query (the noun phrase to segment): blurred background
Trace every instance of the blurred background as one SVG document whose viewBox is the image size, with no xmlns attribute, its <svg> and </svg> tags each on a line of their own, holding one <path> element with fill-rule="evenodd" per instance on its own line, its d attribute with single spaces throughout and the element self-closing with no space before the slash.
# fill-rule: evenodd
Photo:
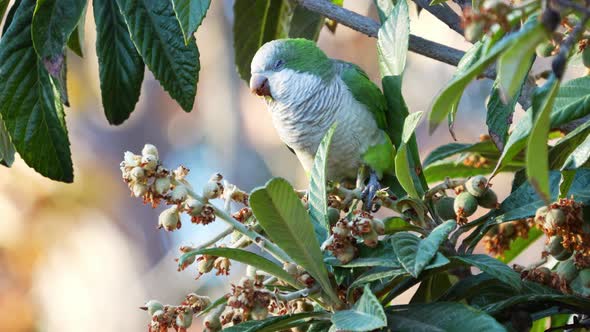
<svg viewBox="0 0 590 332">
<path fill-rule="evenodd" d="M 139 103 L 128 121 L 119 127 L 108 126 L 101 106 L 92 9 L 88 8 L 84 59 L 70 53 L 68 84 L 72 106 L 66 110 L 75 169 L 75 184 L 56 183 L 41 177 L 19 159 L 12 169 L 0 168 L 0 331 L 146 331 L 149 318 L 139 307 L 149 299 L 157 299 L 165 303 L 179 304 L 186 294 L 193 291 L 214 297 L 223 294 L 229 279 L 239 278 L 242 267 L 234 265 L 230 277 L 205 277 L 195 282 L 195 267 L 177 273 L 178 246 L 185 244 L 197 245 L 225 227 L 219 223 L 198 227 L 187 222 L 180 231 L 169 233 L 156 229 L 159 210 L 143 205 L 139 199 L 132 198 L 120 175 L 119 164 L 126 149 L 139 154 L 144 143 L 156 144 L 165 165 L 171 168 L 181 164 L 191 169 L 189 180 L 197 186 L 205 182 L 213 172 L 221 172 L 227 180 L 248 191 L 274 176 L 286 177 L 299 188 L 307 187 L 305 176 L 295 157 L 280 141 L 275 132 L 263 101 L 250 93 L 246 83 L 239 79 L 233 63 L 232 32 L 232 0 L 214 1 L 196 37 L 200 53 L 201 69 L 195 106 L 191 113 L 184 113 L 152 77 L 151 73 L 146 74 Z M 454 73 L 452 67 L 410 52 L 402 90 L 411 111 L 428 111 L 433 98 Z M 375 82 L 379 82 L 376 40 L 339 25 L 334 35 L 324 28 L 318 43 L 330 56 L 359 64 Z M 456 129 L 458 139 L 463 142 L 475 142 L 485 131 L 485 100 L 492 81 L 482 80 L 470 85 L 461 102 Z M 470 46 L 462 38 L 424 10 L 418 17 L 413 7 L 411 33 L 464 50 Z M 452 140 L 446 128 L 441 128 L 430 137 L 424 125 L 417 130 L 422 159 L 435 147 Z M 346 0 L 344 6 L 361 14 L 377 18 L 371 0 Z M 498 176 L 493 187 L 502 199 L 509 191 L 510 176 Z M 200 324 L 194 324 L 192 330 L 200 331 Z"/>
</svg>

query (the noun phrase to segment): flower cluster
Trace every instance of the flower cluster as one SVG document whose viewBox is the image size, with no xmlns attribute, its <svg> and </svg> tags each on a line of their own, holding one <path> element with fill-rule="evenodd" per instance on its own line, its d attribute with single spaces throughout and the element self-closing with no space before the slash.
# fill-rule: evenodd
<svg viewBox="0 0 590 332">
<path fill-rule="evenodd" d="M 322 249 L 330 251 L 341 263 L 347 263 L 356 257 L 358 252 L 357 243 L 362 243 L 370 248 L 378 246 L 379 236 L 384 234 L 384 225 L 382 221 L 373 217 L 372 215 L 365 211 L 354 211 L 350 220 L 343 218 L 337 221 L 335 225 L 331 228 L 332 234 L 322 245 Z"/>
<path fill-rule="evenodd" d="M 200 296 L 194 293 L 190 293 L 181 304 L 176 306 L 170 305 L 164 305 L 155 300 L 148 301 L 145 306 L 141 308 L 147 311 L 152 318 L 148 326 L 149 332 L 163 332 L 168 331 L 168 328 L 172 328 L 176 331 L 181 332 L 185 332 L 192 324 L 194 314 L 198 313 L 202 311 L 212 303 L 209 298 L 204 296 Z"/>
<path fill-rule="evenodd" d="M 504 252 L 510 249 L 511 242 L 517 238 L 527 238 L 529 230 L 533 225 L 533 218 L 528 218 L 504 223 L 492 227 L 484 237 L 482 240 L 485 246 L 486 251 L 491 254 L 497 256 L 503 256 Z"/>
<path fill-rule="evenodd" d="M 231 326 L 250 319 L 259 320 L 266 318 L 269 313 L 269 306 L 274 298 L 274 294 L 265 288 L 261 278 L 244 277 L 236 284 L 232 285 L 232 289 L 227 298 L 227 306 L 221 317 L 221 324 L 225 327 Z"/>
</svg>

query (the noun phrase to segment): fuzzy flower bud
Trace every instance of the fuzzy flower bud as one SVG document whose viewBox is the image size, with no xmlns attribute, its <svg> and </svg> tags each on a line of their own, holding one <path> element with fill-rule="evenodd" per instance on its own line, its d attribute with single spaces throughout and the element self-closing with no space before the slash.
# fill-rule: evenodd
<svg viewBox="0 0 590 332">
<path fill-rule="evenodd" d="M 159 158 L 159 154 L 157 149 L 154 145 L 150 144 L 145 144 L 142 150 L 142 156 L 153 156 L 157 161 Z"/>
<path fill-rule="evenodd" d="M 138 166 L 136 166 L 131 170 L 129 174 L 131 179 L 136 181 L 140 181 L 144 179 L 145 177 L 145 173 L 144 169 Z"/>
<path fill-rule="evenodd" d="M 180 218 L 176 204 L 167 209 L 162 212 L 159 217 L 159 227 L 163 228 L 168 231 L 173 231 L 180 227 Z"/>
<path fill-rule="evenodd" d="M 209 297 L 205 296 L 201 296 L 197 294 L 193 293 L 191 293 L 186 296 L 186 303 L 190 305 L 192 309 L 193 309 L 197 312 L 204 310 L 207 307 L 211 304 L 211 301 Z"/>
<path fill-rule="evenodd" d="M 147 171 L 154 171 L 157 167 L 158 163 L 158 159 L 155 157 L 151 155 L 146 155 L 141 158 L 141 166 Z"/>
<path fill-rule="evenodd" d="M 124 154 L 124 163 L 123 161 L 124 166 L 128 167 L 132 167 L 139 166 L 141 161 L 141 157 L 132 153 L 133 152 L 127 151 Z"/>
<path fill-rule="evenodd" d="M 214 262 L 214 268 L 218 271 L 215 275 L 229 275 L 229 271 L 230 269 L 231 263 L 229 259 L 225 257 L 218 257 Z"/>
<path fill-rule="evenodd" d="M 187 211 L 190 216 L 195 217 L 199 216 L 201 213 L 203 209 L 204 205 L 200 201 L 193 199 L 187 199 L 184 204 Z"/>
<path fill-rule="evenodd" d="M 160 195 L 164 195 L 170 188 L 171 187 L 171 183 L 170 178 L 166 176 L 166 177 L 157 178 L 154 182 L 154 188 L 156 193 Z"/>
<path fill-rule="evenodd" d="M 176 325 L 179 327 L 184 328 L 188 328 L 192 325 L 193 317 L 193 313 L 189 310 L 185 310 L 180 312 L 176 318 Z"/>
<path fill-rule="evenodd" d="M 133 196 L 137 197 L 141 197 L 145 195 L 146 194 L 148 190 L 148 186 L 144 184 L 136 182 L 132 185 Z"/>
<path fill-rule="evenodd" d="M 217 312 L 213 311 L 210 313 L 205 317 L 203 325 L 209 330 L 212 331 L 217 331 L 221 329 L 221 325 L 220 316 Z"/>
<path fill-rule="evenodd" d="M 223 186 L 220 182 L 208 181 L 203 188 L 203 196 L 208 199 L 214 199 L 218 198 L 222 195 L 223 191 Z"/>
<path fill-rule="evenodd" d="M 185 201 L 187 197 L 188 193 L 188 189 L 183 185 L 177 185 L 172 191 L 170 194 L 170 198 L 172 202 L 177 203 L 179 203 Z"/>
<path fill-rule="evenodd" d="M 151 318 L 152 315 L 153 316 L 156 311 L 158 311 L 163 310 L 164 306 L 158 301 L 154 300 L 149 300 L 142 309 L 148 310 L 147 311 Z"/>
</svg>

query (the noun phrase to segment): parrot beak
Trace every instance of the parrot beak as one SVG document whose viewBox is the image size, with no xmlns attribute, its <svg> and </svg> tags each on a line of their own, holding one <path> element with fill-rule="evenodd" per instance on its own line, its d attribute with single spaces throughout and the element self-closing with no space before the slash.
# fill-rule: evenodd
<svg viewBox="0 0 590 332">
<path fill-rule="evenodd" d="M 252 93 L 254 93 L 259 96 L 266 96 L 270 97 L 271 95 L 270 88 L 268 80 L 265 76 L 259 74 L 255 74 L 251 77 L 250 82 L 250 88 Z"/>
</svg>

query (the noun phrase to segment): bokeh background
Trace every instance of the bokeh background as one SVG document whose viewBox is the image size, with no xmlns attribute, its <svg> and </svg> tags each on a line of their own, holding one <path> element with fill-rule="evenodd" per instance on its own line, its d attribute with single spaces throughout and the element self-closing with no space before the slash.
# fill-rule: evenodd
<svg viewBox="0 0 590 332">
<path fill-rule="evenodd" d="M 197 34 L 201 66 L 196 103 L 191 113 L 183 112 L 148 72 L 143 83 L 141 98 L 129 120 L 119 127 L 108 126 L 101 106 L 97 62 L 94 46 L 96 36 L 91 7 L 87 13 L 85 51 L 83 60 L 70 53 L 68 83 L 72 106 L 66 111 L 75 168 L 75 184 L 56 183 L 41 177 L 19 159 L 11 169 L 0 168 L 0 331 L 145 331 L 149 317 L 137 308 L 149 299 L 158 299 L 166 303 L 178 303 L 192 290 L 215 297 L 222 294 L 230 279 L 240 278 L 244 267 L 234 266 L 230 277 L 205 277 L 195 282 L 196 271 L 193 267 L 179 273 L 176 269 L 177 248 L 183 244 L 197 245 L 225 227 L 218 222 L 205 227 L 186 223 L 180 231 L 169 233 L 156 229 L 159 209 L 154 210 L 132 197 L 121 179 L 118 166 L 126 149 L 138 153 L 146 141 L 159 147 L 161 158 L 169 168 L 181 164 L 191 169 L 190 180 L 198 187 L 214 172 L 220 172 L 231 182 L 248 191 L 274 176 L 285 177 L 301 189 L 306 186 L 305 176 L 296 159 L 278 139 L 262 100 L 251 94 L 245 82 L 239 79 L 233 63 L 232 32 L 232 0 L 215 0 Z M 428 111 L 433 98 L 453 74 L 455 68 L 410 52 L 405 73 L 403 92 L 411 111 Z M 324 28 L 320 34 L 319 45 L 329 56 L 357 63 L 366 70 L 375 82 L 379 82 L 375 40 L 339 25 L 334 35 Z M 461 102 L 456 129 L 459 141 L 474 142 L 485 130 L 485 99 L 491 86 L 489 79 L 470 84 Z M 424 11 L 418 16 L 412 7 L 411 30 L 414 34 L 464 50 L 470 46 L 462 37 Z M 417 131 L 423 159 L 434 147 L 452 141 L 449 133 L 442 127 L 430 137 L 422 124 Z M 346 0 L 344 6 L 361 14 L 377 18 L 371 0 Z M 493 187 L 502 198 L 508 193 L 510 176 L 498 176 Z M 192 331 L 200 331 L 200 324 L 194 324 Z"/>
</svg>

